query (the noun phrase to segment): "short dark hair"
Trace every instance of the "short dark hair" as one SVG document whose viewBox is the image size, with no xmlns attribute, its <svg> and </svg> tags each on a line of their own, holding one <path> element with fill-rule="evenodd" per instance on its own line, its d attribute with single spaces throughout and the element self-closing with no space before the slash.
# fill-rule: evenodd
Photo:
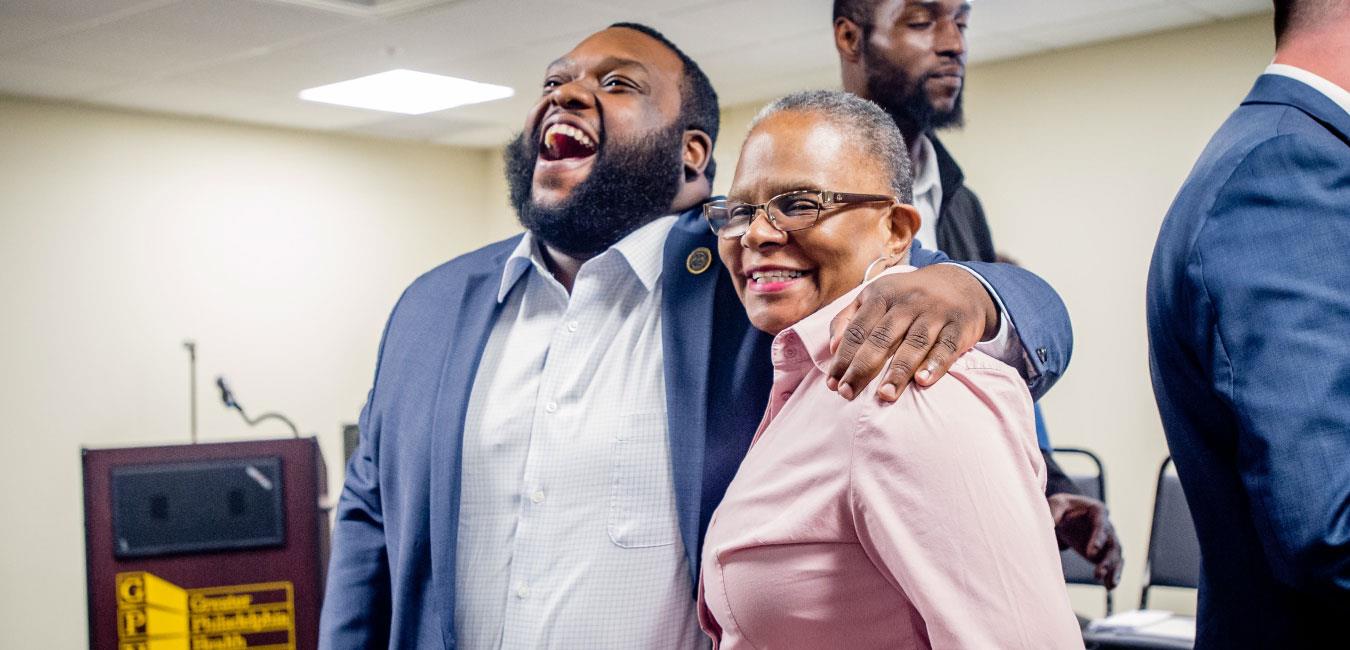
<svg viewBox="0 0 1350 650">
<path fill-rule="evenodd" d="M 720 124 L 720 111 L 718 97 L 710 81 L 699 65 L 688 56 L 677 46 L 661 33 L 650 26 L 628 22 L 610 24 L 609 28 L 623 28 L 640 32 L 656 40 L 674 53 L 683 65 L 680 118 L 684 123 L 682 128 L 699 130 L 707 133 L 711 141 L 715 145 Z M 711 155 L 704 170 L 704 175 L 711 184 L 715 174 L 716 164 Z"/>
<path fill-rule="evenodd" d="M 865 35 L 870 32 L 878 0 L 834 0 L 832 21 L 836 21 L 840 18 L 846 18 L 860 27 Z"/>
<path fill-rule="evenodd" d="M 1344 0 L 1274 0 L 1274 26 L 1277 47 L 1290 31 L 1300 29 L 1314 24 L 1317 20 L 1327 17 L 1332 9 L 1337 7 Z"/>
</svg>

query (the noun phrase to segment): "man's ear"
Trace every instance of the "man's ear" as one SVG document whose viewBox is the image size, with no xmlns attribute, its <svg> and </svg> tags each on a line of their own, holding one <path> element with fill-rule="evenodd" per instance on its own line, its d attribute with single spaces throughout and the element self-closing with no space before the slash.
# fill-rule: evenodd
<svg viewBox="0 0 1350 650">
<path fill-rule="evenodd" d="M 887 244 L 887 252 L 893 255 L 903 255 L 909 251 L 912 241 L 919 231 L 921 220 L 918 210 L 911 205 L 896 202 L 892 207 L 890 214 L 889 225 L 890 235 Z M 935 242 L 927 242 L 927 246 L 933 246 Z"/>
<path fill-rule="evenodd" d="M 703 131 L 694 129 L 686 129 L 683 136 L 682 157 L 685 183 L 696 180 L 701 176 L 712 158 L 713 143 L 711 137 Z"/>
<path fill-rule="evenodd" d="M 834 27 L 834 35 L 836 48 L 842 60 L 856 64 L 861 58 L 863 50 L 863 31 L 859 25 L 844 17 L 835 18 Z"/>
</svg>

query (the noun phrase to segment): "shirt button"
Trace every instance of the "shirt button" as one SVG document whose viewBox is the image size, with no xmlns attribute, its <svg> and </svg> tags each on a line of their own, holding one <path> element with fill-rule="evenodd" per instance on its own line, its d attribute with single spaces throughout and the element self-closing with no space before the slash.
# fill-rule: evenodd
<svg viewBox="0 0 1350 650">
<path fill-rule="evenodd" d="M 536 490 L 531 494 L 530 499 L 532 503 L 537 504 L 542 503 L 545 499 L 545 493 L 541 490 Z"/>
<path fill-rule="evenodd" d="M 522 582 L 517 585 L 515 593 L 517 597 L 523 599 L 528 597 L 530 593 L 528 586 Z"/>
<path fill-rule="evenodd" d="M 576 332 L 578 329 L 578 321 L 572 321 L 567 323 L 566 327 L 569 332 Z"/>
<path fill-rule="evenodd" d="M 546 405 L 545 409 L 547 413 L 552 413 L 556 412 L 558 408 L 558 404 L 553 401 L 549 401 Z"/>
</svg>

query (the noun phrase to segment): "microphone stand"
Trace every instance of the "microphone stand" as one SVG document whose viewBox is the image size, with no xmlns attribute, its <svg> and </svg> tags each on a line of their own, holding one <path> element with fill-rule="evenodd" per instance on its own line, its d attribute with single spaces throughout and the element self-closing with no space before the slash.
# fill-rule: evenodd
<svg viewBox="0 0 1350 650">
<path fill-rule="evenodd" d="M 183 346 L 187 351 L 189 356 L 190 374 L 190 432 L 192 444 L 197 444 L 198 440 L 197 395 L 196 341 L 188 339 L 183 341 Z"/>
</svg>

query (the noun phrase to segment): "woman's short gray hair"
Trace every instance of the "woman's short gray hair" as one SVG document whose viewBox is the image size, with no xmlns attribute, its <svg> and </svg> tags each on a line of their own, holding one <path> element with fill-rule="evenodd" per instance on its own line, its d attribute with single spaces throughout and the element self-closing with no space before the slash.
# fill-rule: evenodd
<svg viewBox="0 0 1350 650">
<path fill-rule="evenodd" d="M 909 156 L 903 137 L 891 117 L 875 103 L 847 92 L 824 90 L 813 90 L 793 93 L 776 100 L 763 108 L 750 123 L 751 132 L 764 119 L 781 112 L 810 112 L 819 114 L 846 130 L 865 151 L 874 151 L 879 161 L 889 167 L 892 190 L 902 203 L 912 204 L 912 170 Z M 836 191 L 856 191 L 856 188 L 818 188 Z"/>
</svg>

